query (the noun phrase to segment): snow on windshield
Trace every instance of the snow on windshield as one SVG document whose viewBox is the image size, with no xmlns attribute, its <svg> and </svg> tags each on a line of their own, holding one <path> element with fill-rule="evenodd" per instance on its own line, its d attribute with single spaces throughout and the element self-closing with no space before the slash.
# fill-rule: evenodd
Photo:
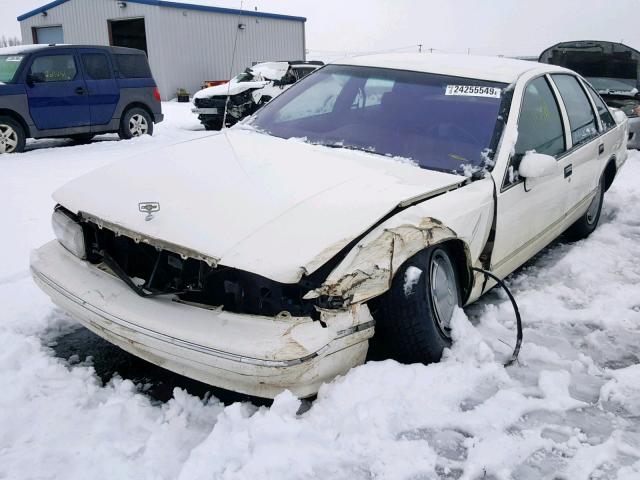
<svg viewBox="0 0 640 480">
<path fill-rule="evenodd" d="M 485 165 L 486 151 L 491 151 L 505 84 L 478 80 L 404 71 L 337 65 L 330 65 L 297 84 L 263 108 L 251 122 L 257 128 L 272 135 L 284 138 L 307 138 L 308 142 L 327 146 L 356 149 L 388 156 L 412 159 L 423 168 L 463 173 L 471 168 Z"/>
</svg>

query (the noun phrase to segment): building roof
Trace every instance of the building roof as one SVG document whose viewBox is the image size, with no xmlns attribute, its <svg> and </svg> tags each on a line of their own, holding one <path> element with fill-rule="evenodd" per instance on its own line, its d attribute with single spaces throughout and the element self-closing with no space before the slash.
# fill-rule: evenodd
<svg viewBox="0 0 640 480">
<path fill-rule="evenodd" d="M 254 17 L 278 19 L 303 22 L 307 22 L 305 17 L 300 17 L 248 10 L 242 10 L 186 3 L 176 2 L 161 0 L 124 0 L 127 2 L 167 8 L 175 8 L 185 10 L 193 10 L 206 12 L 239 15 L 247 17 Z M 17 17 L 17 21 L 22 21 L 39 14 L 54 8 L 69 1 L 70 0 L 56 0 Z"/>
<path fill-rule="evenodd" d="M 564 68 L 536 62 L 499 57 L 467 55 L 460 54 L 406 53 L 392 53 L 361 56 L 341 59 L 332 63 L 336 64 L 364 66 L 423 72 L 507 83 L 515 82 L 522 74 L 533 70 L 556 71 L 568 72 Z"/>
</svg>

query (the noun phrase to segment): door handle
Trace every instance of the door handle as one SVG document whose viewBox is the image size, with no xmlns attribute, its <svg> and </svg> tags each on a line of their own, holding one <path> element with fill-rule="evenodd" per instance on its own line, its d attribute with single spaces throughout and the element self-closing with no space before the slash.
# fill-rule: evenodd
<svg viewBox="0 0 640 480">
<path fill-rule="evenodd" d="M 600 144 L 599 147 L 599 155 L 602 155 L 604 152 L 605 148 L 604 144 Z"/>
<path fill-rule="evenodd" d="M 85 88 L 81 87 L 78 87 L 75 89 L 75 93 L 79 95 L 84 95 L 86 92 Z"/>
<path fill-rule="evenodd" d="M 564 178 L 567 178 L 571 176 L 572 174 L 572 164 L 570 164 L 564 167 Z"/>
</svg>

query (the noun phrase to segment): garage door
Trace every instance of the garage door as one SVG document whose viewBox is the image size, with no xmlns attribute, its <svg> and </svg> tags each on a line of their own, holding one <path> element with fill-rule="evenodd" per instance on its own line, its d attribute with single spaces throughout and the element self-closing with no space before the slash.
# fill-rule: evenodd
<svg viewBox="0 0 640 480">
<path fill-rule="evenodd" d="M 60 44 L 64 43 L 62 26 L 54 26 L 50 27 L 36 27 L 34 30 L 34 43 L 45 44 Z"/>
</svg>

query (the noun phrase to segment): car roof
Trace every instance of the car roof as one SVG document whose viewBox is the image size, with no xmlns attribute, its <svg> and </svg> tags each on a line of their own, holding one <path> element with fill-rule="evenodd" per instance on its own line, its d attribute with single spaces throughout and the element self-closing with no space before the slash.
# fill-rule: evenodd
<svg viewBox="0 0 640 480">
<path fill-rule="evenodd" d="M 333 64 L 363 66 L 421 72 L 507 83 L 513 83 L 523 74 L 531 71 L 550 72 L 570 72 L 570 70 L 552 65 L 535 62 L 502 57 L 455 54 L 410 53 L 392 53 L 390 54 L 378 54 L 345 58 L 332 62 Z"/>
<path fill-rule="evenodd" d="M 32 45 L 23 45 L 10 47 L 0 48 L 0 55 L 14 55 L 25 54 L 49 49 L 62 48 L 86 48 L 101 49 L 111 51 L 112 53 L 129 54 L 144 54 L 144 51 L 130 48 L 98 45 L 82 45 L 60 44 L 36 44 Z"/>
</svg>

